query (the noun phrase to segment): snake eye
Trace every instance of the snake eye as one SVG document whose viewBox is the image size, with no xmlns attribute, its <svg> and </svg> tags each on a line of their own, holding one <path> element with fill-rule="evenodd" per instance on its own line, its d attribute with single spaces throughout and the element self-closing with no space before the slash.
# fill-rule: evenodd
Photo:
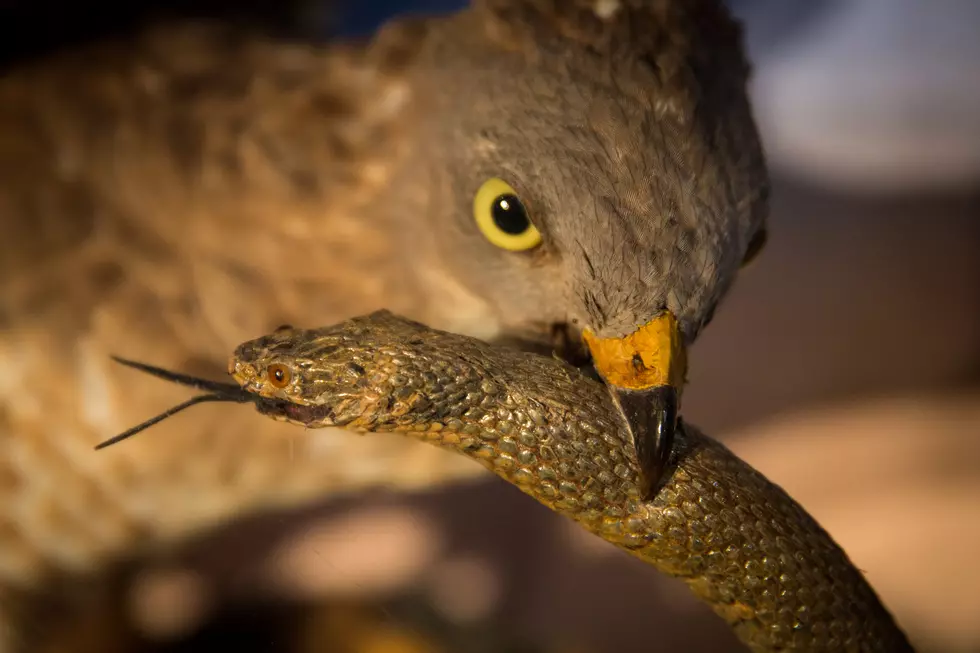
<svg viewBox="0 0 980 653">
<path fill-rule="evenodd" d="M 279 364 L 273 364 L 268 366 L 266 372 L 268 381 L 272 386 L 280 389 L 286 387 L 289 383 L 291 379 L 291 372 L 285 365 Z"/>
<path fill-rule="evenodd" d="M 511 186 L 499 178 L 491 178 L 482 184 L 475 196 L 473 205 L 474 217 L 482 233 L 490 242 L 498 247 L 511 251 L 524 251 L 532 249 L 541 243 L 541 234 L 531 221 L 525 207 Z"/>
</svg>

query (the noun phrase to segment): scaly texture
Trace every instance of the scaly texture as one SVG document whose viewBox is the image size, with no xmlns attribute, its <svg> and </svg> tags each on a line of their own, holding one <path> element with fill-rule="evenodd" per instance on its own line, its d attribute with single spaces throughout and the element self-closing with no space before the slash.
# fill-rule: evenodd
<svg viewBox="0 0 980 653">
<path fill-rule="evenodd" d="M 869 584 L 827 533 L 782 490 L 695 427 L 686 424 L 672 454 L 672 471 L 652 502 L 640 500 L 634 444 L 605 387 L 560 360 L 492 346 L 470 338 L 433 330 L 383 311 L 321 330 L 284 329 L 239 347 L 230 363 L 230 371 L 245 389 L 263 397 L 257 408 L 271 417 L 308 427 L 339 426 L 362 431 L 397 431 L 470 457 L 545 505 L 672 576 L 680 577 L 737 631 L 738 636 L 755 651 L 871 652 L 894 653 L 913 650 Z M 290 370 L 288 386 L 275 388 L 266 371 L 274 363 Z"/>
</svg>

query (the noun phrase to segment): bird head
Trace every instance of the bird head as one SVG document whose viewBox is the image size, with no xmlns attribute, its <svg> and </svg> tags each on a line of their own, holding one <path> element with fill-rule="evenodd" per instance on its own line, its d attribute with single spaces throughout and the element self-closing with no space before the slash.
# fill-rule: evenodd
<svg viewBox="0 0 980 653">
<path fill-rule="evenodd" d="M 413 87 L 419 100 L 419 138 L 412 145 L 421 155 L 411 177 L 429 192 L 427 210 L 441 261 L 454 277 L 491 305 L 505 327 L 515 331 L 566 324 L 587 344 L 596 369 L 612 390 L 636 435 L 638 452 L 654 485 L 665 466 L 686 375 L 687 349 L 708 322 L 741 267 L 764 243 L 768 190 L 766 167 L 746 93 L 748 73 L 739 27 L 716 0 L 480 0 L 468 10 L 431 27 L 435 34 L 425 38 Z"/>
</svg>

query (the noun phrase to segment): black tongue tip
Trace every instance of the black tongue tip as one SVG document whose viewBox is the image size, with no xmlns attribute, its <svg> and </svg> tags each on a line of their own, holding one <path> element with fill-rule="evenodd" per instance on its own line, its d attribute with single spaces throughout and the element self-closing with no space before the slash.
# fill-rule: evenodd
<svg viewBox="0 0 980 653">
<path fill-rule="evenodd" d="M 642 390 L 634 390 L 612 387 L 614 396 L 622 411 L 633 436 L 636 453 L 640 469 L 640 489 L 643 497 L 648 500 L 655 495 L 663 476 L 672 452 L 675 432 L 677 427 L 678 397 L 676 388 L 669 386 L 659 386 Z"/>
<path fill-rule="evenodd" d="M 192 406 L 207 402 L 260 403 L 260 398 L 236 384 L 212 381 L 178 373 L 173 371 L 112 355 L 113 360 L 123 365 L 174 383 L 207 391 L 207 394 L 196 396 L 161 413 L 123 432 L 96 445 L 95 449 L 100 450 L 127 439 L 168 418 Z"/>
</svg>

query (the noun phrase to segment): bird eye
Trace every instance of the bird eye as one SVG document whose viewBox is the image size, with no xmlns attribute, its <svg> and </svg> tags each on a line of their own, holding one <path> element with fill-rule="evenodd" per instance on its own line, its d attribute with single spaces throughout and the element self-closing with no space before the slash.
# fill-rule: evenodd
<svg viewBox="0 0 980 653">
<path fill-rule="evenodd" d="M 279 388 L 283 388 L 287 386 L 291 379 L 291 375 L 290 371 L 285 365 L 279 364 L 273 364 L 268 366 L 266 373 L 269 383 L 274 387 Z"/>
<path fill-rule="evenodd" d="M 525 251 L 536 247 L 542 240 L 541 234 L 531 221 L 523 204 L 512 187 L 499 178 L 492 178 L 483 183 L 475 195 L 473 209 L 476 222 L 484 236 L 494 245 L 510 251 Z"/>
<path fill-rule="evenodd" d="M 767 240 L 767 230 L 761 227 L 753 236 L 749 244 L 746 252 L 741 263 L 741 267 L 745 267 L 752 263 L 765 247 Z"/>
</svg>

